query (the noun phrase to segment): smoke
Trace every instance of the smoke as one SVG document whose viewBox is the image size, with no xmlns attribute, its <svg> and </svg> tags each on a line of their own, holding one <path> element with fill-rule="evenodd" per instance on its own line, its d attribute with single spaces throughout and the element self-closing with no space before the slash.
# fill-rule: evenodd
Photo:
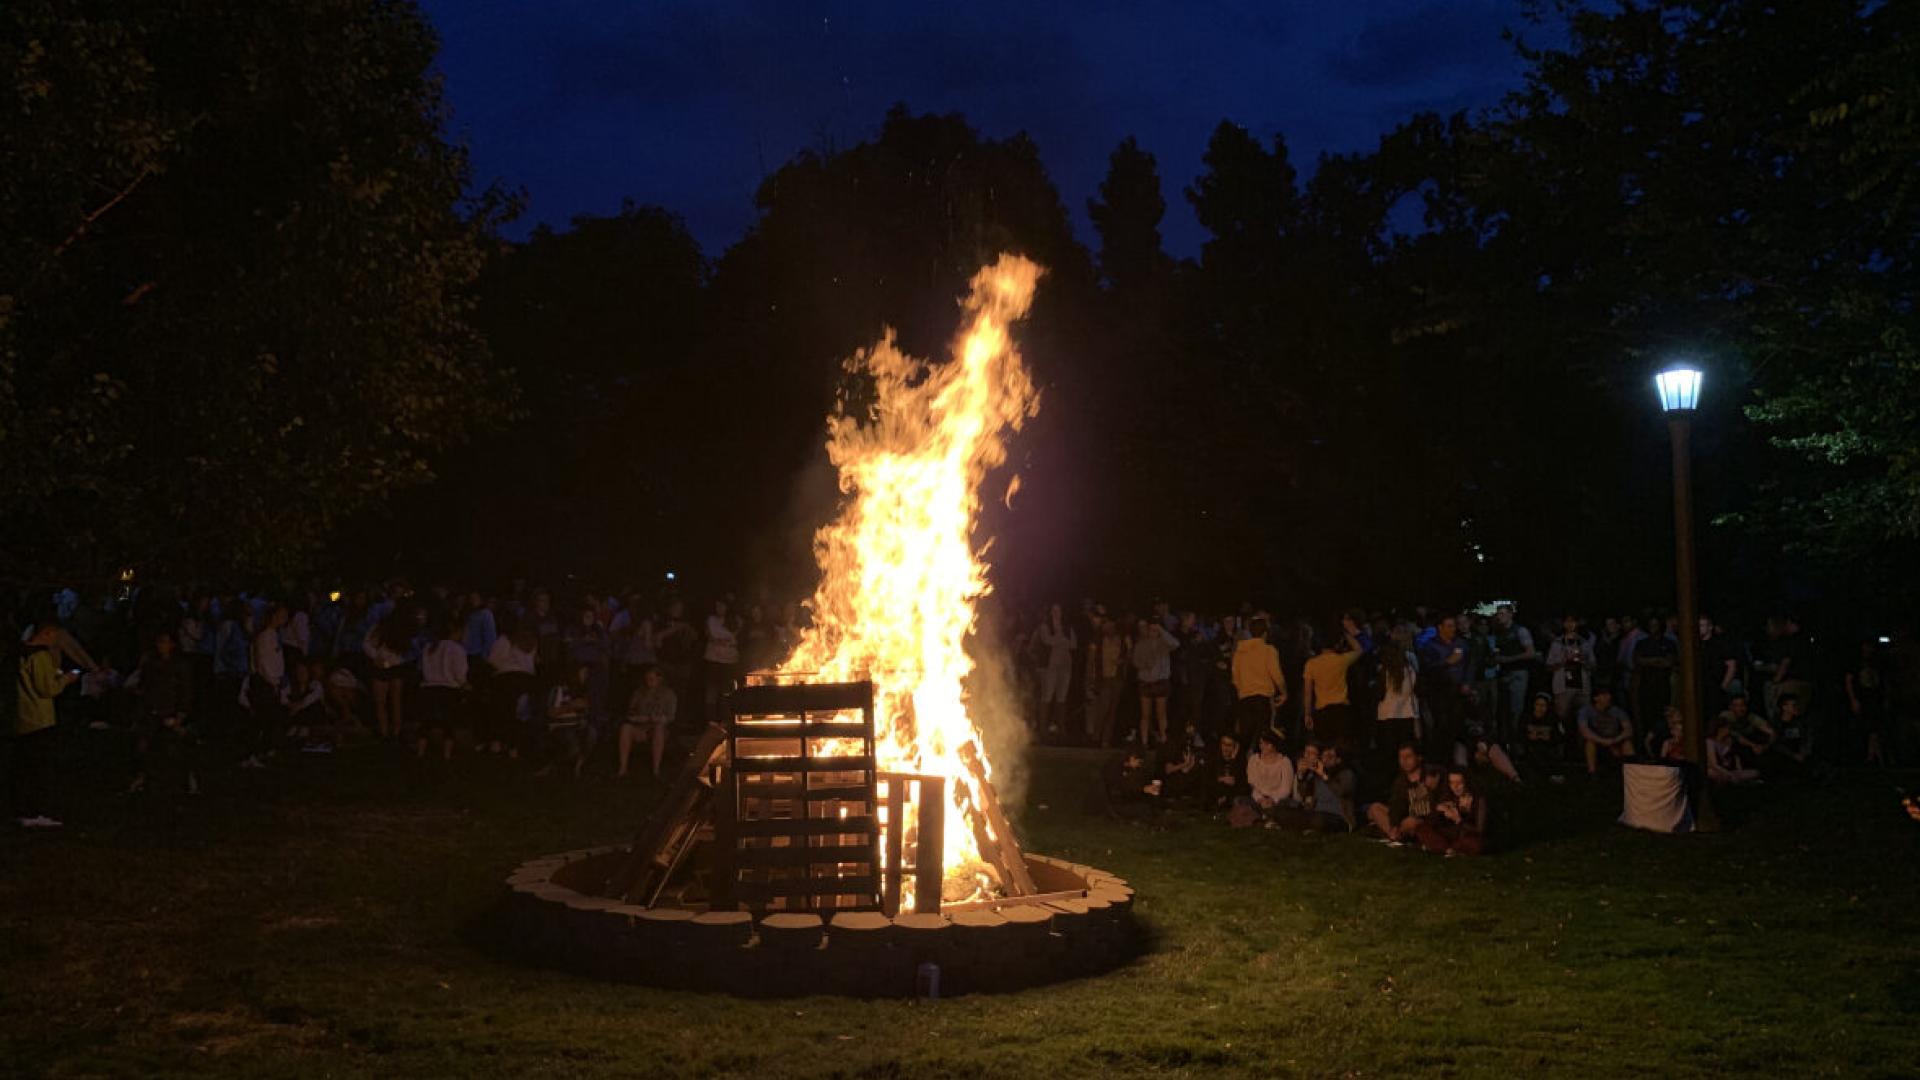
<svg viewBox="0 0 1920 1080">
<path fill-rule="evenodd" d="M 992 783 L 1001 801 L 1010 810 L 1024 805 L 1029 777 L 1030 731 L 1024 719 L 1024 706 L 1011 639 L 1012 623 L 1004 616 L 1002 607 L 991 595 L 980 602 L 974 631 L 966 644 L 975 668 L 963 683 L 969 710 L 979 732 L 993 770 Z"/>
</svg>

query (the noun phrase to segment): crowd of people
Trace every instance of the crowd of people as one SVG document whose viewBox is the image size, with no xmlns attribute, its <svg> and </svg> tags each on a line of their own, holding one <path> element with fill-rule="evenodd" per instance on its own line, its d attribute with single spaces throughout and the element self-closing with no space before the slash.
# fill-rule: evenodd
<svg viewBox="0 0 1920 1080">
<path fill-rule="evenodd" d="M 395 580 L 367 591 L 244 591 L 132 589 L 86 599 L 69 589 L 21 604 L 10 774 L 14 817 L 25 827 L 53 827 L 47 762 L 59 723 L 131 734 L 125 788 L 140 793 L 162 775 L 169 786 L 196 795 L 203 771 L 230 760 L 241 769 L 268 769 L 296 754 L 330 754 L 344 744 L 385 744 L 427 761 L 448 762 L 459 752 L 528 762 L 539 775 L 578 775 L 601 758 L 615 777 L 659 774 L 674 732 L 714 718 L 743 671 L 775 663 L 793 647 L 799 627 L 797 606 L 771 614 L 759 603 L 738 611 L 724 598 L 694 617 L 677 591 L 608 593 L 583 590 L 559 603 L 551 591 L 518 582 L 497 593 L 414 588 Z"/>
<path fill-rule="evenodd" d="M 1835 672 L 1792 616 L 1765 619 L 1763 638 L 1747 643 L 1711 617 L 1683 629 L 1666 615 L 1561 618 L 1530 628 L 1509 603 L 1465 611 L 1348 612 L 1322 628 L 1248 608 L 1208 617 L 1157 602 L 1146 616 L 1109 614 L 1104 605 L 1087 600 L 1073 616 L 1054 604 L 1020 640 L 1036 738 L 1125 749 L 1106 779 L 1113 806 L 1192 805 L 1224 812 L 1234 823 L 1373 832 L 1385 841 L 1473 854 L 1488 848 L 1489 794 L 1531 778 L 1563 783 L 1569 773 L 1593 776 L 1630 760 L 1692 768 L 1676 692 L 1681 631 L 1695 633 L 1705 734 L 1704 780 L 1721 785 L 1804 777 L 1824 769 L 1914 760 L 1920 705 L 1920 663 L 1912 639 L 1872 638 L 1859 643 Z"/>
<path fill-rule="evenodd" d="M 382 745 L 435 764 L 463 754 L 519 761 L 539 775 L 578 776 L 592 768 L 617 778 L 658 775 L 677 736 L 719 717 L 741 675 L 786 657 L 806 625 L 801 607 L 715 599 L 695 615 L 676 587 L 560 593 L 517 580 L 494 592 L 391 582 L 370 590 L 229 590 L 132 587 L 85 597 L 71 590 L 13 598 L 20 627 L 10 761 L 14 818 L 24 826 L 55 826 L 47 767 L 55 730 L 65 725 L 126 732 L 125 789 L 195 792 L 208 768 L 270 769 L 294 755 L 331 753 L 345 744 Z M 1036 740 L 1116 748 L 1106 784 L 1118 804 L 1210 806 L 1241 824 L 1373 830 L 1386 839 L 1450 851 L 1484 851 L 1499 785 L 1640 759 L 1684 758 L 1674 707 L 1676 630 L 1665 617 L 1567 618 L 1530 629 L 1509 605 L 1469 612 L 1348 613 L 1322 629 L 1255 610 L 1205 617 L 1157 603 L 1145 617 L 1116 617 L 1089 601 L 1071 615 L 1056 604 L 1027 632 L 993 631 L 1020 655 Z M 1750 783 L 1827 766 L 1913 759 L 1913 643 L 1868 642 L 1843 672 L 1824 673 L 1802 629 L 1784 615 L 1767 621 L 1765 641 L 1745 645 L 1707 618 L 1696 629 L 1711 719 L 1707 772 L 1715 783 Z"/>
</svg>

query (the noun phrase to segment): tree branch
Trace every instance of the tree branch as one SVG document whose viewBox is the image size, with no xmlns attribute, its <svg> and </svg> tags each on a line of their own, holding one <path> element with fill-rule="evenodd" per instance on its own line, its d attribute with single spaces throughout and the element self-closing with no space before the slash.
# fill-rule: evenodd
<svg viewBox="0 0 1920 1080">
<path fill-rule="evenodd" d="M 53 250 L 52 256 L 57 258 L 81 239 L 92 224 L 132 194 L 152 173 L 151 167 L 145 167 L 133 179 L 130 183 L 109 200 L 85 216 L 79 226 Z"/>
</svg>

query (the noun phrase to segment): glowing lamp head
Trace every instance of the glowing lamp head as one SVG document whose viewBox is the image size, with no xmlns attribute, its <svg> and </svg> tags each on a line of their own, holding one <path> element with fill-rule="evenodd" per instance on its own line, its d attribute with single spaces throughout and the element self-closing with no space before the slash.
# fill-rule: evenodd
<svg viewBox="0 0 1920 1080">
<path fill-rule="evenodd" d="M 1702 371 L 1691 366 L 1677 365 L 1659 372 L 1654 379 L 1663 411 L 1667 413 L 1691 413 L 1697 409 L 1703 378 Z"/>
</svg>

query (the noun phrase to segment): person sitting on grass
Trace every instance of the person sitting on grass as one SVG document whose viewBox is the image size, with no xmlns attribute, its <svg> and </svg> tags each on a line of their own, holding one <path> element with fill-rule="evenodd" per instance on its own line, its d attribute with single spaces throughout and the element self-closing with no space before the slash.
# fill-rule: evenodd
<svg viewBox="0 0 1920 1080">
<path fill-rule="evenodd" d="M 316 674 L 323 665 L 320 661 L 288 662 L 290 682 L 285 695 L 288 715 L 288 735 L 304 749 L 315 752 L 331 752 L 331 745 L 324 742 L 309 742 L 316 727 L 325 725 L 326 713 L 324 702 L 325 691 L 322 683 Z"/>
<path fill-rule="evenodd" d="M 551 760 L 534 774 L 539 778 L 550 776 L 561 766 L 569 766 L 575 779 L 582 774 L 588 749 L 588 732 L 587 719 L 592 671 L 588 665 L 578 665 L 572 668 L 567 681 L 553 686 L 546 697 L 543 719 L 552 751 Z"/>
<path fill-rule="evenodd" d="M 1169 801 L 1193 801 L 1201 797 L 1206 778 L 1200 762 L 1191 745 L 1185 738 L 1178 738 L 1163 744 L 1159 760 L 1159 796 Z"/>
<path fill-rule="evenodd" d="M 1520 735 L 1524 742 L 1525 756 L 1530 763 L 1557 772 L 1564 759 L 1564 740 L 1560 717 L 1554 707 L 1554 699 L 1547 693 L 1537 693 L 1532 698 L 1520 724 Z M 1583 701 L 1589 695 L 1581 694 Z"/>
<path fill-rule="evenodd" d="M 1104 772 L 1103 782 L 1106 798 L 1106 811 L 1116 816 L 1137 817 L 1148 804 L 1158 801 L 1160 785 L 1142 750 L 1136 745 L 1129 745 L 1124 751 L 1110 761 Z"/>
<path fill-rule="evenodd" d="M 1308 832 L 1347 832 L 1353 829 L 1355 822 L 1354 794 L 1356 781 L 1353 771 L 1344 764 L 1338 747 L 1309 743 L 1303 752 L 1296 770 L 1296 780 L 1301 790 L 1301 806 L 1294 808 L 1277 808 L 1272 812 L 1275 824 L 1301 828 Z"/>
<path fill-rule="evenodd" d="M 662 672 L 652 664 L 643 667 L 640 686 L 633 693 L 619 733 L 617 778 L 626 778 L 632 748 L 638 743 L 646 743 L 649 747 L 653 776 L 659 776 L 668 738 L 668 731 L 677 709 L 677 699 L 670 687 L 666 686 Z"/>
<path fill-rule="evenodd" d="M 1249 797 L 1248 762 L 1236 736 L 1231 732 L 1220 735 L 1216 753 L 1207 764 L 1207 772 L 1211 779 L 1206 799 L 1212 809 L 1224 810 Z"/>
<path fill-rule="evenodd" d="M 1292 762 L 1281 752 L 1279 736 L 1269 730 L 1258 736 L 1258 751 L 1247 762 L 1246 775 L 1253 804 L 1262 815 L 1271 818 L 1271 812 L 1278 808 L 1299 806 L 1295 770 Z"/>
<path fill-rule="evenodd" d="M 1709 780 L 1717 784 L 1742 784 L 1759 782 L 1761 773 L 1743 760 L 1740 748 L 1733 733 L 1733 724 L 1724 711 L 1716 720 L 1706 745 Z"/>
<path fill-rule="evenodd" d="M 1514 785 L 1520 785 L 1522 781 L 1521 775 L 1508 753 L 1497 743 L 1484 738 L 1476 738 L 1473 744 L 1471 762 L 1474 768 L 1488 770 Z"/>
<path fill-rule="evenodd" d="M 1603 753 L 1621 761 L 1636 756 L 1633 741 L 1634 726 L 1625 712 L 1613 704 L 1612 689 L 1597 686 L 1592 695 L 1592 702 L 1579 712 L 1578 727 L 1584 757 L 1589 777 L 1597 775 L 1599 758 Z"/>
<path fill-rule="evenodd" d="M 1669 704 L 1665 710 L 1665 736 L 1655 748 L 1655 757 L 1660 763 L 1667 764 L 1689 763 L 1690 759 L 1684 733 L 1684 721 L 1678 706 Z"/>
<path fill-rule="evenodd" d="M 1776 735 L 1761 766 L 1785 777 L 1796 777 L 1805 774 L 1812 752 L 1811 732 L 1804 715 L 1805 707 L 1801 698 L 1794 696 L 1781 696 L 1775 726 Z"/>
<path fill-rule="evenodd" d="M 1417 747 L 1408 742 L 1397 749 L 1397 770 L 1390 787 L 1388 801 L 1368 804 L 1365 808 L 1366 823 L 1375 833 L 1391 844 L 1412 843 L 1412 831 L 1433 811 L 1432 798 L 1439 785 L 1439 772 L 1424 767 Z"/>
<path fill-rule="evenodd" d="M 1448 855 L 1481 855 L 1488 849 L 1487 836 L 1489 810 L 1486 798 L 1473 787 L 1465 769 L 1453 768 L 1446 771 L 1444 788 L 1439 792 L 1433 812 L 1414 830 L 1419 843 L 1428 850 Z"/>
<path fill-rule="evenodd" d="M 1751 711 L 1748 698 L 1741 694 L 1729 699 L 1728 705 L 1719 718 L 1727 723 L 1733 743 L 1735 753 L 1746 767 L 1756 769 L 1771 749 L 1777 734 L 1764 718 Z"/>
</svg>

